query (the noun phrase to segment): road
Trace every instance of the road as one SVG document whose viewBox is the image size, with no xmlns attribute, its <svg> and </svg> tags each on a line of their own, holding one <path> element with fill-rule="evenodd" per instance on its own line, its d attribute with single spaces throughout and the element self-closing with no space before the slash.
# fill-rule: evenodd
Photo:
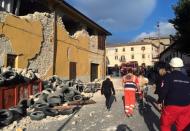
<svg viewBox="0 0 190 131">
<path fill-rule="evenodd" d="M 96 104 L 86 105 L 81 108 L 81 109 L 70 116 L 66 119 L 62 121 L 57 121 L 51 122 L 46 124 L 45 128 L 39 128 L 35 130 L 42 130 L 63 131 L 141 131 L 158 131 L 159 129 L 159 117 L 160 115 L 154 103 L 155 99 L 155 97 L 152 92 L 153 92 L 150 88 L 149 93 L 149 102 L 147 106 L 146 106 L 148 110 L 147 112 L 141 112 L 137 104 L 137 106 L 135 110 L 135 115 L 131 118 L 126 117 L 124 113 L 123 107 L 123 103 L 122 99 L 123 93 L 121 83 L 119 78 L 112 79 L 114 86 L 116 90 L 116 96 L 117 102 L 113 101 L 112 108 L 111 106 L 111 111 L 107 111 L 105 108 L 105 103 L 104 105 L 105 100 L 104 96 L 101 95 L 100 92 L 95 93 L 93 98 L 96 102 Z M 31 127 L 30 130 L 32 130 Z"/>
</svg>

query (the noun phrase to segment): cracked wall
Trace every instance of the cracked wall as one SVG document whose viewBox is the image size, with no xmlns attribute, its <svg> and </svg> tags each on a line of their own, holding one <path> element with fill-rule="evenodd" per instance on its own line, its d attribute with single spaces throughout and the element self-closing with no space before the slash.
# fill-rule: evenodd
<svg viewBox="0 0 190 131">
<path fill-rule="evenodd" d="M 10 45 L 12 46 L 10 47 L 14 50 L 13 54 L 18 56 L 17 57 L 15 68 L 26 68 L 28 65 L 28 60 L 35 57 L 37 52 L 40 52 L 41 44 L 41 43 L 43 40 L 42 36 L 41 23 L 38 21 L 29 21 L 25 19 L 22 19 L 18 17 L 8 13 L 2 12 L 0 12 L 0 35 L 5 37 L 8 39 L 10 44 L 6 44 L 7 46 Z M 1 46 L 5 45 L 5 42 L 4 44 L 1 40 L 0 44 Z M 5 55 L 8 53 L 7 51 Z"/>
<path fill-rule="evenodd" d="M 38 69 L 38 73 L 39 73 L 41 77 L 44 77 L 51 69 L 53 65 L 53 45 L 51 41 L 52 41 L 53 31 L 53 15 L 46 13 L 37 13 L 37 12 L 31 15 L 25 16 L 28 20 L 37 20 L 41 22 L 42 26 L 43 35 L 43 39 L 40 51 L 35 57 L 29 60 L 29 64 L 28 67 L 31 68 Z M 27 18 L 28 17 L 30 18 Z"/>
<path fill-rule="evenodd" d="M 25 16 L 21 16 L 19 17 L 8 14 L 0 14 L 0 35 L 4 35 L 9 42 L 3 45 L 10 45 L 9 50 L 10 53 L 11 51 L 10 49 L 14 49 L 14 53 L 17 57 L 18 68 L 29 68 L 38 69 L 39 75 L 40 73 L 41 78 L 46 78 L 53 74 L 53 59 L 54 49 L 53 44 L 54 46 L 53 39 L 53 14 L 35 12 L 34 14 L 29 14 Z M 57 47 L 55 69 L 55 74 L 65 79 L 69 79 L 69 62 L 75 62 L 77 63 L 76 67 L 77 71 L 77 78 L 78 78 L 84 81 L 90 81 L 90 68 L 91 70 L 90 64 L 93 63 L 99 64 L 99 78 L 104 77 L 104 72 L 102 68 L 104 68 L 104 51 L 97 49 L 98 41 L 98 37 L 94 35 L 95 36 L 89 36 L 88 32 L 84 29 L 79 30 L 72 36 L 70 36 L 63 23 L 61 17 L 57 17 Z M 4 43 L 0 41 L 0 44 Z"/>
</svg>

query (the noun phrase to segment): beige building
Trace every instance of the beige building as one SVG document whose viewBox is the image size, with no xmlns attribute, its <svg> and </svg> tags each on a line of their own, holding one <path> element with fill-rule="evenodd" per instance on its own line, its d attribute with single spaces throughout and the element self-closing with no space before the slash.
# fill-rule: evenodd
<svg viewBox="0 0 190 131">
<path fill-rule="evenodd" d="M 159 48 L 158 49 L 159 55 L 161 53 L 167 48 L 171 45 L 171 41 L 169 37 L 159 37 L 161 38 L 155 37 L 148 37 L 150 38 L 145 38 L 141 41 L 145 42 L 152 43 Z"/>
<path fill-rule="evenodd" d="M 116 44 L 111 44 L 106 46 L 106 54 L 108 61 L 108 67 L 113 67 L 116 65 L 120 66 L 122 62 L 137 61 L 139 65 L 142 65 L 144 62 L 146 66 L 152 66 L 154 62 L 153 58 L 154 58 L 157 56 L 158 52 L 158 47 L 151 43 L 145 42 L 134 42 L 134 43 Z"/>
</svg>

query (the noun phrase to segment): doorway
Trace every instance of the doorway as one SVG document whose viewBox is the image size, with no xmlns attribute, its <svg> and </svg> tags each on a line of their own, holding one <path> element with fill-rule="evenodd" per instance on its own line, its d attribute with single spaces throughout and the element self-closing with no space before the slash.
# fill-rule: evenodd
<svg viewBox="0 0 190 131">
<path fill-rule="evenodd" d="M 70 62 L 69 67 L 69 79 L 72 80 L 72 79 L 76 79 L 76 62 Z"/>
<path fill-rule="evenodd" d="M 98 64 L 91 63 L 91 81 L 93 81 L 98 78 Z"/>
</svg>

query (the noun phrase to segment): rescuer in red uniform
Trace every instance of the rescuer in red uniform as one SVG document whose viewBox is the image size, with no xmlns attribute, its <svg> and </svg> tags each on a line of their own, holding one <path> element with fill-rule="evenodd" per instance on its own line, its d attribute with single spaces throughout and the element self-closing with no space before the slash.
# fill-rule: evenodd
<svg viewBox="0 0 190 131">
<path fill-rule="evenodd" d="M 125 114 L 129 117 L 133 115 L 133 111 L 136 103 L 136 99 L 135 95 L 139 85 L 139 82 L 137 76 L 134 75 L 132 69 L 128 69 L 127 74 L 124 76 L 123 77 L 122 81 L 124 85 L 124 104 Z"/>
<path fill-rule="evenodd" d="M 171 127 L 174 123 L 176 125 L 177 131 L 183 131 L 190 123 L 190 78 L 183 73 L 182 70 L 183 65 L 184 67 L 183 61 L 179 58 L 176 57 L 171 59 L 170 63 L 169 63 L 172 68 L 172 72 L 166 76 L 163 80 L 161 84 L 160 91 L 160 93 L 158 101 L 158 105 L 161 106 L 163 102 L 164 103 L 164 107 L 160 107 L 163 108 L 160 121 L 160 127 L 161 131 L 171 131 Z"/>
</svg>

